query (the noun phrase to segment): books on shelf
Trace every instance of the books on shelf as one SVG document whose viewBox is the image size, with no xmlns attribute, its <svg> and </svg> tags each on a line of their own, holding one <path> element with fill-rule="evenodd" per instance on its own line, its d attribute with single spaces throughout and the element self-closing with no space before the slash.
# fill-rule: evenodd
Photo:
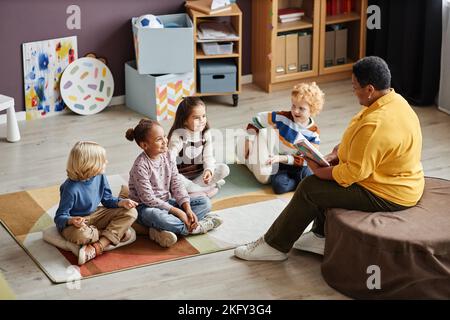
<svg viewBox="0 0 450 320">
<path fill-rule="evenodd" d="M 327 167 L 331 165 L 328 162 L 320 152 L 320 151 L 313 146 L 303 135 L 299 134 L 299 136 L 294 144 L 294 145 L 298 150 L 301 155 L 306 158 L 314 161 L 323 167 Z"/>
<path fill-rule="evenodd" d="M 192 0 L 190 1 L 186 1 L 185 6 L 186 7 L 209 15 L 231 10 L 232 6 L 232 5 L 229 0 Z"/>
<path fill-rule="evenodd" d="M 353 5 L 352 0 L 327 0 L 326 3 L 326 12 L 327 16 L 330 16 L 342 14 L 347 14 L 353 11 L 352 10 Z"/>
<path fill-rule="evenodd" d="M 294 22 L 295 21 L 299 21 L 302 19 L 299 17 L 297 18 L 289 18 L 283 19 L 279 18 L 279 22 L 282 23 Z"/>
<path fill-rule="evenodd" d="M 303 9 L 297 8 L 283 8 L 278 10 L 278 20 L 282 23 L 297 21 L 301 20 L 301 18 L 305 13 Z"/>
</svg>

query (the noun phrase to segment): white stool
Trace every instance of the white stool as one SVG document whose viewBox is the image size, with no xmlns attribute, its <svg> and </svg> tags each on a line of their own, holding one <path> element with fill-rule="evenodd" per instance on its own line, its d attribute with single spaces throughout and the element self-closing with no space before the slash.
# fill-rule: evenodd
<svg viewBox="0 0 450 320">
<path fill-rule="evenodd" d="M 10 97 L 6 96 L 0 94 L 0 111 L 7 109 L 7 141 L 12 142 L 16 142 L 20 140 L 20 134 L 16 117 L 14 106 L 14 99 Z"/>
</svg>

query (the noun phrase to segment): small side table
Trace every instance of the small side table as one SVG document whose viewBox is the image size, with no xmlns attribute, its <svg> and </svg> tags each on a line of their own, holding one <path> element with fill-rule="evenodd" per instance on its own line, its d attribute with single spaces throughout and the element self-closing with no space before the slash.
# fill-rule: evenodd
<svg viewBox="0 0 450 320">
<path fill-rule="evenodd" d="M 20 134 L 14 107 L 14 99 L 10 97 L 3 95 L 0 94 L 0 111 L 8 109 L 7 110 L 7 141 L 12 142 L 16 142 L 20 140 Z"/>
</svg>

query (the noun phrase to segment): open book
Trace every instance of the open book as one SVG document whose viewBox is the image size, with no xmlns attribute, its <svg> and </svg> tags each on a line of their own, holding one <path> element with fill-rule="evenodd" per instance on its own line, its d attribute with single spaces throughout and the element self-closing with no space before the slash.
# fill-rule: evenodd
<svg viewBox="0 0 450 320">
<path fill-rule="evenodd" d="M 299 134 L 299 136 L 294 144 L 294 145 L 298 150 L 301 155 L 308 159 L 308 158 L 314 161 L 323 167 L 327 167 L 331 165 L 326 161 L 324 157 L 320 152 L 320 151 L 315 148 L 303 135 Z"/>
</svg>

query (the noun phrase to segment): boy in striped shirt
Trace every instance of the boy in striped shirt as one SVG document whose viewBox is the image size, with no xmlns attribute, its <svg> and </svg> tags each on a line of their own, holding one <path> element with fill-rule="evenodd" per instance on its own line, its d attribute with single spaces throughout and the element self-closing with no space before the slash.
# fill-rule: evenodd
<svg viewBox="0 0 450 320">
<path fill-rule="evenodd" d="M 303 178 L 312 174 L 307 165 L 307 161 L 298 153 L 298 149 L 294 145 L 301 134 L 318 149 L 320 144 L 319 129 L 312 118 L 322 110 L 324 102 L 324 94 L 315 82 L 310 83 L 301 83 L 295 86 L 291 93 L 292 106 L 290 111 L 275 111 L 258 113 L 247 126 L 247 131 L 255 138 L 245 142 L 245 150 L 246 164 L 260 183 L 266 184 L 271 182 L 274 192 L 280 194 L 295 190 L 298 184 Z"/>
</svg>

